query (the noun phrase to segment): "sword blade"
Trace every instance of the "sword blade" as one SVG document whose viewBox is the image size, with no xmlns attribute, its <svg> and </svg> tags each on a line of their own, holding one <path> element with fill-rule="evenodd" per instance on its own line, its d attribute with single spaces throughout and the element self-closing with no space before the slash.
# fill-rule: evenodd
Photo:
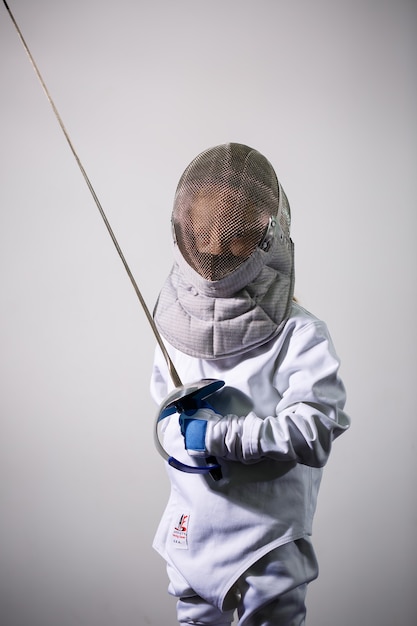
<svg viewBox="0 0 417 626">
<path fill-rule="evenodd" d="M 181 387 L 182 383 L 180 378 L 163 342 L 163 341 L 131 270 L 122 251 L 100 201 L 81 161 L 57 108 L 53 100 L 32 54 L 14 17 L 6 1 L 2 0 L 14 26 L 43 90 L 51 106 L 62 131 L 81 172 L 114 245 L 122 262 L 152 330 L 166 362 L 170 376 L 175 387 Z"/>
</svg>

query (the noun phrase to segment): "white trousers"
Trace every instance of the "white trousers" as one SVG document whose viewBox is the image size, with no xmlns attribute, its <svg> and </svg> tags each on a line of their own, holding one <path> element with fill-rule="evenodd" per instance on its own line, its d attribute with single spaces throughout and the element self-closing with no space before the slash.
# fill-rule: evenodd
<svg viewBox="0 0 417 626">
<path fill-rule="evenodd" d="M 229 609 L 222 611 L 195 594 L 191 595 L 189 587 L 184 588 L 184 596 L 178 586 L 178 576 L 171 566 L 166 569 L 176 589 L 175 593 L 171 584 L 169 588 L 170 593 L 178 597 L 177 608 L 177 616 L 180 626 L 231 626 L 236 610 L 239 619 L 238 626 L 304 626 L 306 613 L 305 600 L 308 583 L 318 577 L 318 567 L 316 557 L 310 540 L 305 538 L 288 543 L 273 550 L 244 572 L 227 595 L 225 604 Z"/>
</svg>

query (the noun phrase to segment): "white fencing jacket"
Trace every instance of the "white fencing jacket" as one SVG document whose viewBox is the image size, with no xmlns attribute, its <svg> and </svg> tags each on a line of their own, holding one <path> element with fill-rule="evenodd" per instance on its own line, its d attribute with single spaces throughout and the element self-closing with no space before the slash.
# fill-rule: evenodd
<svg viewBox="0 0 417 626">
<path fill-rule="evenodd" d="M 228 590 L 248 567 L 271 550 L 283 544 L 311 534 L 322 470 L 330 452 L 332 441 L 349 427 L 350 421 L 344 411 L 345 389 L 338 375 L 339 362 L 325 324 L 294 302 L 290 316 L 279 336 L 262 346 L 238 356 L 206 360 L 189 356 L 167 345 L 168 351 L 182 381 L 189 383 L 205 378 L 221 379 L 227 385 L 210 400 L 226 418 L 208 424 L 206 444 L 210 453 L 215 454 L 222 467 L 223 479 L 217 482 L 207 475 L 185 473 L 166 465 L 172 489 L 155 537 L 154 547 L 196 593 L 221 609 Z M 186 451 L 178 422 L 178 414 L 164 420 L 164 447 L 170 455 L 189 465 L 201 465 L 205 460 L 190 457 Z M 157 347 L 151 383 L 152 396 L 159 405 L 173 388 L 165 361 Z"/>
</svg>

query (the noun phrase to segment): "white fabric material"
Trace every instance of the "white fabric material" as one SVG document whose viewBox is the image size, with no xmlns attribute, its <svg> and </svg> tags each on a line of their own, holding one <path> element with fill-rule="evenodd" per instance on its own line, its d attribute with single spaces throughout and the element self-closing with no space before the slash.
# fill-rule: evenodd
<svg viewBox="0 0 417 626">
<path fill-rule="evenodd" d="M 344 412 L 345 392 L 338 374 L 339 363 L 325 324 L 298 305 L 293 303 L 291 315 L 279 336 L 266 344 L 241 356 L 208 360 L 191 357 L 167 345 L 168 350 L 181 379 L 188 383 L 205 377 L 225 380 L 226 387 L 209 399 L 217 411 L 223 405 L 222 414 L 237 415 L 209 426 L 208 444 L 222 466 L 223 480 L 215 483 L 210 476 L 183 473 L 167 466 L 172 489 L 169 500 L 155 537 L 154 548 L 179 572 L 198 595 L 221 609 L 227 592 L 248 567 L 277 546 L 310 535 L 322 470 L 331 448 L 332 441 L 349 427 L 349 419 Z M 188 456 L 176 416 L 165 419 L 164 448 L 174 457 L 187 464 L 201 465 L 204 461 Z M 157 347 L 151 386 L 152 396 L 160 404 L 173 387 L 161 352 Z"/>
<path fill-rule="evenodd" d="M 244 572 L 230 591 L 226 602 L 227 608 L 223 611 L 207 603 L 200 597 L 191 592 L 178 575 L 177 571 L 168 566 L 167 571 L 171 581 L 169 589 L 171 594 L 178 597 L 177 610 L 179 624 L 189 626 L 201 624 L 209 626 L 231 626 L 235 610 L 239 617 L 238 626 L 304 626 L 306 613 L 305 598 L 308 584 L 318 576 L 317 560 L 310 540 L 305 538 L 283 545 L 270 552 Z"/>
</svg>

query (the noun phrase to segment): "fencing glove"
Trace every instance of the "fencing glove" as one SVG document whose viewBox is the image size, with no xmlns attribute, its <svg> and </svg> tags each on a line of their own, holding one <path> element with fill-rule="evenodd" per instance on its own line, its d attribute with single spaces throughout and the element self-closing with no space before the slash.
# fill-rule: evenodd
<svg viewBox="0 0 417 626">
<path fill-rule="evenodd" d="M 207 450 L 206 445 L 206 435 L 208 422 L 215 423 L 223 417 L 218 413 L 206 402 L 199 402 L 205 406 L 196 410 L 182 412 L 179 419 L 182 436 L 183 434 L 186 450 L 190 456 L 201 457 L 206 457 L 211 456 Z"/>
</svg>

